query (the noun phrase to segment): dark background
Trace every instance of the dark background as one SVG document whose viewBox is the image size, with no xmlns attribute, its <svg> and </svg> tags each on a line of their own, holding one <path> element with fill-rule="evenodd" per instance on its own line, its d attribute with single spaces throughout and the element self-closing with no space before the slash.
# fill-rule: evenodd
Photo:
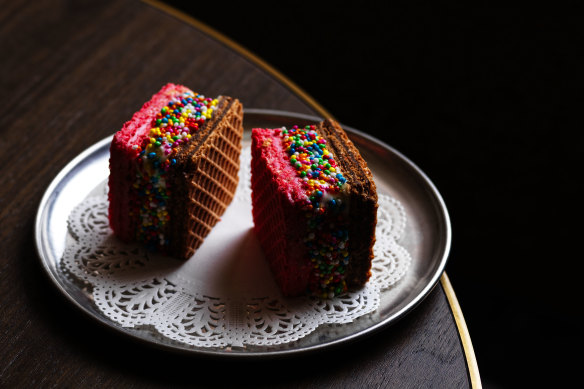
<svg viewBox="0 0 584 389">
<path fill-rule="evenodd" d="M 278 9 L 255 6 L 245 2 L 224 7 L 169 0 L 169 4 L 207 24 L 259 56 L 304 90 L 342 123 L 373 135 L 402 152 L 426 172 L 443 196 L 450 213 L 453 229 L 453 246 L 446 269 L 464 313 L 474 347 L 484 388 L 513 387 L 557 382 L 559 376 L 565 380 L 576 374 L 582 337 L 582 304 L 579 297 L 582 220 L 582 152 L 583 56 L 582 23 L 577 16 L 556 18 L 546 13 L 534 18 L 505 10 L 483 9 L 467 15 L 428 8 L 407 10 L 357 3 L 352 7 L 327 8 L 316 3 L 308 5 L 278 5 Z"/>
</svg>

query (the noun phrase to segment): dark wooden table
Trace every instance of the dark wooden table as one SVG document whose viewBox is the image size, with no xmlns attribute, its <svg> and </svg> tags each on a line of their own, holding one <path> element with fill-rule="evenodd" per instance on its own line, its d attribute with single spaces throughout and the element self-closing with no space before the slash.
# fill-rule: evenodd
<svg viewBox="0 0 584 389">
<path fill-rule="evenodd" d="M 284 77 L 233 42 L 184 15 L 157 3 L 98 1 L 80 3 L 61 1 L 12 1 L 4 4 L 0 13 L 1 81 L 0 152 L 3 169 L 0 188 L 0 347 L 0 387 L 349 387 L 481 387 L 478 370 L 465 322 L 446 274 L 426 299 L 402 320 L 369 337 L 327 351 L 280 359 L 239 361 L 204 358 L 165 351 L 128 339 L 90 319 L 62 296 L 43 272 L 33 241 L 34 218 L 43 193 L 52 179 L 77 154 L 115 131 L 151 94 L 168 81 L 182 83 L 208 95 L 226 94 L 239 97 L 246 107 L 279 109 L 323 116 L 330 114 Z"/>
</svg>

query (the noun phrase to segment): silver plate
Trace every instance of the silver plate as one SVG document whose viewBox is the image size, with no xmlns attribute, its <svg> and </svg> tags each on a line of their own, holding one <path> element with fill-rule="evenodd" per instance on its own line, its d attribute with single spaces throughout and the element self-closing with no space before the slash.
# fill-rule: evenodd
<svg viewBox="0 0 584 389">
<path fill-rule="evenodd" d="M 64 250 L 67 233 L 67 218 L 74 207 L 86 198 L 97 185 L 107 179 L 109 172 L 108 168 L 110 137 L 99 142 L 86 150 L 68 164 L 55 178 L 46 191 L 39 206 L 35 227 L 35 241 L 42 265 L 58 289 L 75 305 L 99 322 L 134 338 L 160 347 L 197 354 L 239 357 L 254 357 L 284 355 L 312 351 L 351 341 L 374 332 L 396 321 L 410 311 L 426 297 L 438 281 L 445 267 L 451 243 L 451 231 L 449 217 L 444 203 L 437 189 L 423 172 L 404 156 L 386 144 L 362 132 L 345 126 L 347 132 L 370 167 L 380 193 L 388 194 L 400 201 L 407 213 L 407 226 L 400 243 L 412 255 L 412 262 L 406 275 L 391 289 L 382 293 L 379 309 L 366 317 L 341 326 L 321 326 L 312 334 L 296 342 L 275 347 L 248 348 L 240 350 L 199 348 L 173 341 L 160 335 L 150 327 L 126 328 L 104 316 L 92 301 L 91 294 L 65 274 L 59 264 Z M 245 131 L 243 147 L 249 147 L 251 127 L 274 127 L 310 124 L 321 120 L 317 117 L 281 111 L 257 109 L 246 109 L 244 120 Z"/>
</svg>

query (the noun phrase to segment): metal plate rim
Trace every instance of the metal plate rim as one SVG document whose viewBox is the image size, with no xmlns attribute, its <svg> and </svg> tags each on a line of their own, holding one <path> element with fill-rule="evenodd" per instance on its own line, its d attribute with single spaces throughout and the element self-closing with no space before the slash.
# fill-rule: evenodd
<svg viewBox="0 0 584 389">
<path fill-rule="evenodd" d="M 72 296 L 65 288 L 53 273 L 47 258 L 48 254 L 46 244 L 43 240 L 44 221 L 48 207 L 56 195 L 55 191 L 63 181 L 75 168 L 81 161 L 110 143 L 113 135 L 107 137 L 87 148 L 67 164 L 55 177 L 47 187 L 38 206 L 35 221 L 35 246 L 44 271 L 62 294 L 84 313 L 105 327 L 128 336 L 137 342 L 149 344 L 170 351 L 211 357 L 232 358 L 250 358 L 279 357 L 302 354 L 321 350 L 347 343 L 372 334 L 402 318 L 424 300 L 437 284 L 446 266 L 451 247 L 452 235 L 450 219 L 445 203 L 437 188 L 429 178 L 419 167 L 403 154 L 380 140 L 359 130 L 341 124 L 347 132 L 352 133 L 391 152 L 408 165 L 422 180 L 432 195 L 437 204 L 443 226 L 442 252 L 434 273 L 423 289 L 405 306 L 394 314 L 375 324 L 362 330 L 341 338 L 324 343 L 297 349 L 247 353 L 243 352 L 231 352 L 200 349 L 190 349 L 152 341 L 139 336 L 96 315 Z M 243 112 L 248 115 L 267 116 L 271 115 L 313 121 L 319 121 L 323 119 L 317 116 L 273 109 L 247 108 Z"/>
</svg>

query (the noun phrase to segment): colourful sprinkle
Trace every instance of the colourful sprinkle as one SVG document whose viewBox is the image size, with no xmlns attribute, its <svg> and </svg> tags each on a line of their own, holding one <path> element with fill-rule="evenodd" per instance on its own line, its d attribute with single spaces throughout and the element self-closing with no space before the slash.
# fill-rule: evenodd
<svg viewBox="0 0 584 389">
<path fill-rule="evenodd" d="M 217 108 L 218 101 L 189 91 L 178 96 L 169 101 L 156 115 L 152 120 L 149 135 L 139 144 L 133 145 L 131 149 L 139 151 L 137 156 L 138 166 L 135 182 L 133 186 L 136 189 L 132 203 L 131 215 L 135 215 L 137 223 L 136 234 L 136 239 L 144 243 L 151 249 L 163 249 L 168 243 L 168 239 L 164 234 L 164 229 L 170 218 L 167 208 L 167 203 L 172 191 L 166 178 L 170 166 L 176 164 L 176 155 L 180 147 L 191 139 L 192 134 L 196 133 L 206 120 L 211 118 L 213 113 Z"/>
<path fill-rule="evenodd" d="M 341 198 L 341 189 L 346 181 L 331 152 L 327 148 L 325 139 L 319 136 L 314 125 L 302 128 L 295 126 L 290 129 L 283 128 L 279 130 L 284 149 L 288 153 L 290 163 L 302 180 L 306 198 L 305 210 L 307 219 L 308 232 L 304 242 L 307 248 L 313 268 L 309 285 L 310 292 L 318 297 L 329 298 L 347 291 L 347 287 L 344 274 L 349 261 L 348 243 L 348 222 L 345 217 L 346 208 Z"/>
</svg>

